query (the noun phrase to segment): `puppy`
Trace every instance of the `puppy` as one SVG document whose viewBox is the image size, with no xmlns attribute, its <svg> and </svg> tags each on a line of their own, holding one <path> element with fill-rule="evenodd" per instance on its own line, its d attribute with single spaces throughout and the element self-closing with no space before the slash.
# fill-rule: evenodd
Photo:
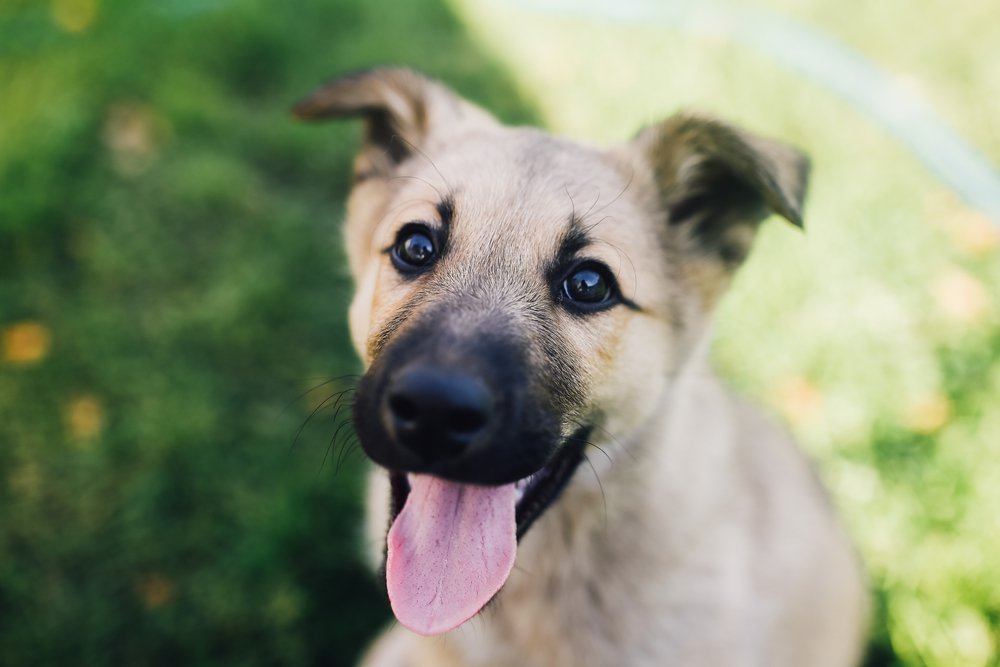
<svg viewBox="0 0 1000 667">
<path fill-rule="evenodd" d="M 527 128 L 506 127 L 441 84 L 408 69 L 385 68 L 349 74 L 319 89 L 293 109 L 301 119 L 363 117 L 367 136 L 356 160 L 346 226 L 347 254 L 357 290 L 349 312 L 352 340 L 366 367 L 354 405 L 354 422 L 363 449 L 377 466 L 371 475 L 369 530 L 398 624 L 381 636 L 362 663 L 368 667 L 739 667 L 850 667 L 860 660 L 867 598 L 854 553 L 808 463 L 784 433 L 721 386 L 708 369 L 707 353 L 711 314 L 750 248 L 758 224 L 772 212 L 799 226 L 809 163 L 797 150 L 705 117 L 678 114 L 619 147 L 593 148 Z"/>
</svg>

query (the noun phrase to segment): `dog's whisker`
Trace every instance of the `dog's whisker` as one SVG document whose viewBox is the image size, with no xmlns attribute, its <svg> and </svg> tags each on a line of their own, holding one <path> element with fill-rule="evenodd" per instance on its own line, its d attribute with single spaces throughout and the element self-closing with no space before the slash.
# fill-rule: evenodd
<svg viewBox="0 0 1000 667">
<path fill-rule="evenodd" d="M 580 429 L 587 428 L 596 428 L 606 433 L 613 442 L 620 445 L 611 433 L 598 424 L 590 422 L 586 422 L 577 417 L 569 417 L 570 421 Z M 613 466 L 615 462 L 609 453 L 590 439 L 580 439 L 577 435 L 568 439 L 568 441 L 575 442 L 581 442 L 587 446 L 591 446 L 598 450 L 608 459 L 609 463 Z"/>
<path fill-rule="evenodd" d="M 352 440 L 348 445 L 347 452 L 345 456 L 345 464 L 355 461 L 358 462 L 363 462 L 365 458 L 357 440 Z"/>
<path fill-rule="evenodd" d="M 315 415 L 333 400 L 336 400 L 335 405 L 339 404 L 343 396 L 348 393 L 356 390 L 356 388 L 352 387 L 331 395 L 326 398 L 318 405 L 314 408 L 310 414 L 299 427 L 290 446 L 290 450 L 294 449 L 305 428 Z"/>
<path fill-rule="evenodd" d="M 601 478 L 589 457 L 584 454 L 584 459 L 588 464 L 593 473 L 601 494 L 604 518 L 604 532 L 607 533 L 608 525 L 608 513 L 607 500 Z"/>
<path fill-rule="evenodd" d="M 569 190 L 568 185 L 564 185 L 563 189 L 567 197 L 570 201 L 571 205 L 571 211 L 570 220 L 577 220 L 576 213 L 576 209 L 575 202 Z"/>
<path fill-rule="evenodd" d="M 326 449 L 320 466 L 317 472 L 317 478 L 321 475 L 327 461 L 332 450 L 333 444 L 331 439 Z"/>
<path fill-rule="evenodd" d="M 344 379 L 348 377 L 361 377 L 359 376 L 352 376 L 343 375 L 333 378 L 329 378 L 318 384 L 310 387 L 284 405 L 279 414 L 283 414 L 288 411 L 288 409 L 316 390 Z"/>
<path fill-rule="evenodd" d="M 352 421 L 352 417 L 349 415 L 343 420 L 339 421 L 341 412 L 345 407 L 350 406 L 349 410 L 353 410 L 353 397 L 344 402 L 343 397 L 339 399 L 331 420 L 335 424 L 337 424 L 330 441 L 332 446 L 336 449 L 337 439 L 344 425 Z"/>
<path fill-rule="evenodd" d="M 361 376 L 356 374 L 347 374 L 331 378 L 325 378 L 324 381 L 309 388 L 299 394 L 285 405 L 279 413 L 279 416 L 284 413 L 293 405 L 300 400 L 307 396 L 314 391 L 330 384 L 343 381 L 349 379 L 353 381 L 359 380 Z"/>
<path fill-rule="evenodd" d="M 443 181 L 448 190 L 453 190 L 448 180 L 438 168 L 434 162 L 425 152 L 412 142 L 401 136 L 397 135 L 394 137 L 397 138 L 408 146 L 416 153 L 425 159 Z M 444 198 L 435 186 L 428 183 L 432 187 L 438 192 L 439 197 Z"/>
<path fill-rule="evenodd" d="M 616 251 L 619 257 L 619 263 L 623 259 L 628 261 L 633 274 L 633 290 L 631 295 L 629 298 L 634 299 L 638 291 L 639 275 L 634 263 L 630 256 L 618 246 L 609 242 L 604 242 Z M 619 272 L 621 269 L 619 265 Z"/>
<path fill-rule="evenodd" d="M 599 213 L 612 205 L 620 199 L 630 188 L 633 183 L 635 175 L 635 171 L 634 167 L 630 165 L 630 175 L 628 180 L 625 185 L 613 199 L 596 211 L 596 213 Z"/>
<path fill-rule="evenodd" d="M 347 399 L 347 394 L 345 393 L 337 399 L 337 401 L 333 408 L 333 412 L 332 421 L 336 423 L 340 416 L 341 411 L 345 406 L 349 405 L 353 405 L 353 398 L 349 399 L 345 402 L 346 397 Z"/>
<path fill-rule="evenodd" d="M 601 195 L 601 191 L 599 185 L 596 189 L 596 196 L 594 200 L 590 206 L 585 213 L 581 216 L 580 221 L 585 220 L 591 213 L 600 201 Z M 593 228 L 593 226 L 585 228 L 588 231 Z"/>
<path fill-rule="evenodd" d="M 588 425 L 602 432 L 621 450 L 632 459 L 634 463 L 637 459 L 632 451 L 618 438 L 605 427 L 598 423 L 595 422 Z M 598 447 L 607 456 L 609 455 L 602 448 Z M 582 426 L 583 422 L 576 422 Z"/>
<path fill-rule="evenodd" d="M 347 443 L 346 438 L 344 443 L 340 444 L 339 449 L 338 456 L 335 468 L 335 474 L 338 474 L 340 469 L 346 458 Z M 337 448 L 337 440 L 343 428 L 347 425 L 352 423 L 352 418 L 348 417 L 341 421 L 337 427 L 332 439 L 335 448 Z"/>
<path fill-rule="evenodd" d="M 407 175 L 396 175 L 388 178 L 387 180 L 414 180 L 425 184 L 436 192 L 439 198 L 443 199 L 444 196 L 440 189 L 428 180 L 417 176 Z M 405 202 L 409 204 L 413 202 Z"/>
<path fill-rule="evenodd" d="M 339 429 L 334 431 L 334 435 L 329 440 L 319 471 L 322 471 L 330 454 L 335 447 L 335 440 Z M 337 400 L 333 420 L 336 421 L 343 406 L 342 401 L 346 397 L 346 393 L 342 393 Z"/>
<path fill-rule="evenodd" d="M 614 466 L 615 462 L 609 453 L 603 448 L 596 444 L 592 442 L 588 441 L 587 445 L 601 452 L 611 465 Z"/>
</svg>

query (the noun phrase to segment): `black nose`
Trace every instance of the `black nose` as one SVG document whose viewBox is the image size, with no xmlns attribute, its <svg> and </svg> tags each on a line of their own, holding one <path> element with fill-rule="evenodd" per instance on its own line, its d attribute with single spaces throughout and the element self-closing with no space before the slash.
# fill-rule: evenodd
<svg viewBox="0 0 1000 667">
<path fill-rule="evenodd" d="M 494 400 L 489 388 L 480 380 L 463 372 L 431 366 L 413 366 L 402 369 L 390 380 L 385 395 L 382 414 L 388 432 L 393 435 L 398 444 L 416 453 L 427 463 L 435 463 L 457 458 L 467 451 L 479 435 L 488 429 L 494 413 Z"/>
</svg>

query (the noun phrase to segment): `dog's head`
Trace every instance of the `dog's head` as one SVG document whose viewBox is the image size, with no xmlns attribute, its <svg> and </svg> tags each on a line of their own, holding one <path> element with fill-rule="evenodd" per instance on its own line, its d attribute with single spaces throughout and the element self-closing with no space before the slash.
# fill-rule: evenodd
<svg viewBox="0 0 1000 667">
<path fill-rule="evenodd" d="M 516 540 L 563 490 L 596 432 L 628 434 L 653 414 L 670 381 L 703 331 L 712 309 L 749 250 L 758 223 L 772 211 L 799 225 L 808 164 L 798 151 L 706 118 L 682 114 L 645 130 L 627 144 L 608 149 L 593 148 L 525 128 L 507 128 L 439 83 L 405 69 L 376 69 L 335 79 L 295 107 L 297 117 L 309 119 L 361 116 L 366 120 L 366 141 L 356 161 L 346 232 L 348 256 L 357 291 L 350 312 L 351 335 L 367 369 L 358 388 L 354 418 L 361 445 L 370 458 L 390 471 L 393 481 L 393 524 L 389 534 L 387 573 L 390 597 L 398 619 L 420 633 L 449 630 L 477 612 L 503 584 L 513 562 Z"/>
</svg>

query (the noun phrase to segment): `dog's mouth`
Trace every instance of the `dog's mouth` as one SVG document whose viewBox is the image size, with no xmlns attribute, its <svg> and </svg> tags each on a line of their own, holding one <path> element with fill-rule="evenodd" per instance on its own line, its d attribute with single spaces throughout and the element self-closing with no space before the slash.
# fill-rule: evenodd
<svg viewBox="0 0 1000 667">
<path fill-rule="evenodd" d="M 473 616 L 495 596 L 505 583 L 513 566 L 518 541 L 559 496 L 582 461 L 590 429 L 584 426 L 569 437 L 545 466 L 529 476 L 506 485 L 487 487 L 450 481 L 429 475 L 392 471 L 390 475 L 392 494 L 392 523 L 387 537 L 386 580 L 391 605 L 398 620 L 413 631 L 426 635 L 437 635 L 453 629 Z"/>
</svg>

